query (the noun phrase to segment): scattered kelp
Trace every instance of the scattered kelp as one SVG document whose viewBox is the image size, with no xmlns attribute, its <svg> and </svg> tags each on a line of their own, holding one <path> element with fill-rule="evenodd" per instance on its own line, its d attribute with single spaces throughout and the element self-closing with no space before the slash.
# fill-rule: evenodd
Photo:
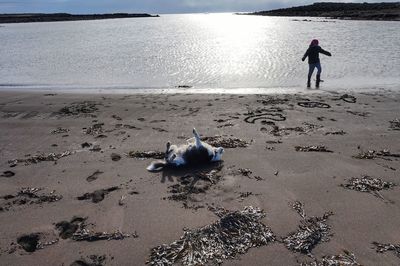
<svg viewBox="0 0 400 266">
<path fill-rule="evenodd" d="M 298 102 L 297 104 L 302 107 L 307 108 L 330 108 L 332 107 L 328 104 L 320 102 L 306 101 L 302 101 L 304 102 Z"/>
<path fill-rule="evenodd" d="M 356 97 L 348 94 L 344 94 L 340 96 L 339 99 L 349 103 L 356 103 L 357 99 Z"/>
<path fill-rule="evenodd" d="M 67 239 L 72 237 L 73 235 L 86 220 L 88 218 L 76 217 L 74 216 L 71 220 L 70 222 L 66 221 L 62 221 L 56 224 L 55 226 L 58 231 L 59 231 L 59 237 L 61 237 L 63 239 Z"/>
<path fill-rule="evenodd" d="M 65 128 L 59 127 L 56 129 L 51 131 L 51 134 L 59 134 L 68 133 L 69 131 L 70 130 Z"/>
<path fill-rule="evenodd" d="M 311 217 L 301 220 L 298 230 L 290 234 L 282 240 L 283 242 L 288 249 L 293 251 L 298 252 L 312 256 L 311 252 L 314 247 L 321 242 L 325 242 L 329 240 L 332 235 L 330 232 L 330 226 L 326 224 L 327 219 L 334 213 L 328 212 L 321 217 Z"/>
<path fill-rule="evenodd" d="M 248 168 L 239 168 L 238 171 L 240 174 L 246 177 L 250 177 L 253 172 Z"/>
<path fill-rule="evenodd" d="M 372 150 L 369 150 L 365 152 L 363 151 L 362 151 L 358 154 L 353 156 L 354 158 L 359 159 L 373 159 L 377 157 L 376 155 L 376 151 Z"/>
<path fill-rule="evenodd" d="M 343 254 L 327 256 L 323 256 L 322 261 L 316 260 L 314 262 L 306 263 L 301 263 L 300 266 L 362 266 L 356 260 L 356 258 L 354 254 L 346 250 L 343 250 Z"/>
<path fill-rule="evenodd" d="M 400 119 L 396 119 L 388 122 L 390 122 L 390 129 L 395 130 L 400 130 Z"/>
<path fill-rule="evenodd" d="M 88 259 L 82 258 L 78 260 L 77 260 L 70 264 L 70 266 L 102 266 L 107 264 L 105 264 L 106 260 L 106 255 L 91 255 L 86 258 Z"/>
<path fill-rule="evenodd" d="M 170 265 L 180 263 L 183 265 L 197 265 L 220 264 L 227 259 L 233 259 L 239 254 L 245 254 L 250 248 L 265 245 L 276 240 L 270 228 L 259 221 L 266 215 L 261 209 L 251 207 L 245 207 L 243 211 L 236 211 L 228 212 L 220 217 L 220 220 L 209 225 L 196 229 L 190 230 L 186 230 L 180 240 L 175 241 L 169 245 L 161 245 L 152 249 L 149 260 L 147 263 L 151 265 Z"/>
<path fill-rule="evenodd" d="M 400 154 L 392 153 L 387 149 L 386 149 L 379 151 L 371 150 L 365 151 L 367 152 L 362 151 L 358 154 L 353 156 L 354 158 L 359 159 L 369 159 L 380 158 L 391 157 L 396 158 L 400 158 Z"/>
<path fill-rule="evenodd" d="M 94 203 L 97 203 L 102 201 L 105 197 L 107 195 L 111 192 L 115 191 L 119 189 L 119 187 L 115 186 L 113 187 L 109 187 L 111 188 L 97 190 L 91 193 L 86 193 L 83 195 L 76 198 L 79 200 L 90 200 Z"/>
<path fill-rule="evenodd" d="M 212 186 L 216 184 L 220 181 L 222 176 L 221 171 L 223 166 L 219 165 L 217 168 L 210 171 L 199 171 L 192 174 L 185 175 L 178 178 L 177 183 L 169 187 L 169 191 L 172 195 L 167 198 L 170 200 L 178 201 L 183 203 L 183 207 L 187 208 L 196 209 L 201 208 L 204 206 L 194 205 L 190 203 L 197 202 L 191 198 L 196 194 L 203 194 L 207 192 Z"/>
<path fill-rule="evenodd" d="M 115 231 L 111 233 L 107 232 L 94 232 L 90 230 L 86 229 L 82 229 L 82 230 L 79 229 L 73 234 L 72 239 L 76 241 L 84 241 L 91 242 L 105 240 L 122 240 L 126 238 L 133 237 L 137 237 L 137 235 L 135 234 L 127 234 L 123 233 L 118 230 Z"/>
<path fill-rule="evenodd" d="M 250 197 L 248 196 L 256 195 L 260 195 L 258 194 L 253 194 L 253 192 L 240 192 L 239 196 L 238 197 L 240 202 L 244 200 L 244 199 Z"/>
<path fill-rule="evenodd" d="M 295 202 L 290 203 L 290 205 L 303 219 L 306 218 L 306 214 L 304 208 L 304 204 L 302 202 L 298 201 L 293 201 Z"/>
<path fill-rule="evenodd" d="M 85 101 L 81 102 L 73 103 L 68 106 L 66 106 L 59 110 L 56 114 L 62 116 L 87 116 L 89 115 L 94 116 L 91 114 L 97 111 L 98 111 L 97 105 L 99 105 L 100 104 L 92 101 Z"/>
<path fill-rule="evenodd" d="M 154 151 L 131 151 L 126 155 L 131 158 L 146 159 L 150 158 L 155 159 L 163 159 L 165 158 L 165 154 L 164 152 Z"/>
<path fill-rule="evenodd" d="M 90 242 L 104 240 L 122 240 L 125 238 L 134 237 L 138 237 L 136 233 L 132 234 L 127 234 L 123 233 L 118 230 L 114 232 L 110 233 L 106 232 L 97 232 L 91 229 L 87 229 L 88 225 L 86 222 L 87 218 L 75 217 L 69 222 L 67 221 L 58 222 L 55 226 L 59 232 L 59 236 L 64 239 L 70 238 L 75 241 L 86 241 Z"/>
<path fill-rule="evenodd" d="M 378 192 L 382 190 L 387 190 L 397 185 L 395 183 L 389 182 L 384 181 L 379 178 L 375 178 L 367 176 L 364 176 L 360 178 L 354 178 L 354 177 L 348 180 L 346 184 L 341 184 L 341 186 L 347 189 L 363 192 L 371 193 L 375 196 L 385 200 L 383 196 Z"/>
<path fill-rule="evenodd" d="M 324 146 L 320 145 L 314 145 L 310 146 L 295 146 L 295 150 L 299 152 L 328 152 L 330 153 L 334 151 L 332 151 L 328 149 Z"/>
<path fill-rule="evenodd" d="M 39 193 L 43 188 L 27 188 L 23 188 L 15 194 L 11 194 L 0 197 L 3 201 L 0 206 L 0 210 L 6 211 L 10 210 L 13 206 L 30 205 L 34 204 L 51 203 L 56 202 L 62 199 L 62 195 L 58 195 L 53 191 L 49 194 L 43 193 Z"/>
<path fill-rule="evenodd" d="M 326 132 L 325 135 L 344 135 L 347 133 L 345 131 L 341 130 L 340 131 L 336 131 Z"/>
<path fill-rule="evenodd" d="M 104 123 L 97 123 L 87 128 L 84 128 L 83 131 L 85 134 L 90 135 L 96 136 L 100 135 L 104 132 L 103 125 L 104 127 Z"/>
<path fill-rule="evenodd" d="M 250 143 L 246 141 L 239 138 L 231 137 L 218 136 L 215 136 L 211 137 L 205 137 L 201 140 L 211 145 L 216 147 L 231 148 L 241 148 L 248 147 Z"/>
<path fill-rule="evenodd" d="M 14 166 L 20 163 L 24 163 L 25 165 L 36 164 L 40 162 L 47 161 L 51 161 L 55 162 L 59 159 L 70 155 L 74 153 L 70 151 L 66 151 L 62 153 L 54 153 L 44 154 L 40 154 L 30 157 L 23 159 L 17 159 L 9 160 L 8 162 L 9 164 Z"/>
<path fill-rule="evenodd" d="M 349 113 L 353 115 L 364 117 L 367 117 L 371 114 L 368 112 L 364 112 L 352 111 L 348 110 L 347 113 Z"/>
<path fill-rule="evenodd" d="M 142 129 L 135 126 L 127 124 L 116 124 L 115 127 L 115 129 L 125 128 L 126 129 L 131 129 L 140 130 Z"/>
<path fill-rule="evenodd" d="M 388 251 L 392 251 L 399 259 L 400 257 L 400 245 L 392 244 L 384 244 L 376 242 L 371 243 L 376 246 L 376 252 L 381 253 L 387 252 Z"/>
</svg>

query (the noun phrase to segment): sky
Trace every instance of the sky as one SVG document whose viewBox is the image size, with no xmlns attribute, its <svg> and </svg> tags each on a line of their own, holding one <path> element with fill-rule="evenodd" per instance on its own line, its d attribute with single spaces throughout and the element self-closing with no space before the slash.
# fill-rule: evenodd
<svg viewBox="0 0 400 266">
<path fill-rule="evenodd" d="M 215 12 L 238 12 L 257 11 L 311 4 L 314 2 L 383 2 L 381 1 L 375 1 L 355 0 L 351 1 L 335 0 L 316 0 L 312 1 L 304 0 L 0 0 L 0 13 L 50 13 L 63 12 L 75 14 L 110 13 L 122 12 L 127 13 L 142 13 L 161 14 Z M 386 2 L 396 2 L 400 0 L 383 0 Z"/>
</svg>

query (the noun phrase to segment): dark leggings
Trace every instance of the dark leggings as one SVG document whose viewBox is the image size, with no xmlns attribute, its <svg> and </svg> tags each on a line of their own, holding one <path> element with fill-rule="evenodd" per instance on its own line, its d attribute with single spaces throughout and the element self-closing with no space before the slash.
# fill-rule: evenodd
<svg viewBox="0 0 400 266">
<path fill-rule="evenodd" d="M 317 75 L 320 75 L 322 70 L 321 67 L 320 63 L 316 63 L 314 64 L 309 64 L 309 65 L 308 79 L 312 79 L 311 78 L 315 68 L 317 68 Z"/>
</svg>

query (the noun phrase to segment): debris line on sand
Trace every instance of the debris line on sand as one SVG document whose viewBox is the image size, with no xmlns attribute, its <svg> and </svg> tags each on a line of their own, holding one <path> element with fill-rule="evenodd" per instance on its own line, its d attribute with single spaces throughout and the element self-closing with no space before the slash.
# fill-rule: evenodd
<svg viewBox="0 0 400 266">
<path fill-rule="evenodd" d="M 400 245 L 392 244 L 386 244 L 375 242 L 371 243 L 376 246 L 376 252 L 381 253 L 387 252 L 388 251 L 392 251 L 399 259 L 400 257 Z"/>
<path fill-rule="evenodd" d="M 98 110 L 97 105 L 99 105 L 98 103 L 91 101 L 83 101 L 81 102 L 73 103 L 68 106 L 66 106 L 59 110 L 56 114 L 63 116 L 71 116 L 86 115 L 91 114 Z"/>
<path fill-rule="evenodd" d="M 127 156 L 131 158 L 146 159 L 150 158 L 157 159 L 163 159 L 165 158 L 165 154 L 164 152 L 154 151 L 132 151 L 128 152 Z"/>
<path fill-rule="evenodd" d="M 314 145 L 310 146 L 295 146 L 295 150 L 299 152 L 329 152 L 334 152 L 328 149 L 324 146 L 320 145 Z"/>
<path fill-rule="evenodd" d="M 226 137 L 217 135 L 217 136 L 210 137 L 206 137 L 202 138 L 202 140 L 210 145 L 215 147 L 232 148 L 241 148 L 248 147 L 250 143 L 246 141 L 239 138 L 231 137 Z"/>
<path fill-rule="evenodd" d="M 291 202 L 290 205 L 303 219 L 306 218 L 306 214 L 304 208 L 304 204 L 302 202 L 298 201 L 293 201 L 295 202 Z"/>
<path fill-rule="evenodd" d="M 74 153 L 70 151 L 66 151 L 62 153 L 56 153 L 42 154 L 34 155 L 34 156 L 23 159 L 16 159 L 10 160 L 7 162 L 11 165 L 16 165 L 19 163 L 24 163 L 25 165 L 36 164 L 40 162 L 47 161 L 54 161 L 54 162 L 61 158 L 62 158 L 70 155 Z"/>
<path fill-rule="evenodd" d="M 328 212 L 321 217 L 311 217 L 301 220 L 301 224 L 298 226 L 298 230 L 290 234 L 282 240 L 283 242 L 288 249 L 293 251 L 298 252 L 312 256 L 311 252 L 314 247 L 321 242 L 325 242 L 329 240 L 332 235 L 330 232 L 331 227 L 326 224 L 327 219 L 334 213 Z"/>
<path fill-rule="evenodd" d="M 303 102 L 298 102 L 298 105 L 305 108 L 330 108 L 332 107 L 328 104 L 320 102 L 305 101 Z"/>
<path fill-rule="evenodd" d="M 365 151 L 367 152 L 362 151 L 358 154 L 353 156 L 354 158 L 359 159 L 369 159 L 380 158 L 385 159 L 386 157 L 399 158 L 400 158 L 400 154 L 396 153 L 391 153 L 388 149 L 384 149 L 380 151 L 371 150 Z"/>
<path fill-rule="evenodd" d="M 390 129 L 395 130 L 400 130 L 400 119 L 395 119 L 391 121 L 389 121 L 390 123 Z"/>
<path fill-rule="evenodd" d="M 265 245 L 274 241 L 275 237 L 270 228 L 259 221 L 266 215 L 261 209 L 251 207 L 245 207 L 243 211 L 232 211 L 221 214 L 220 220 L 211 224 L 198 229 L 186 230 L 180 239 L 168 245 L 161 245 L 152 249 L 149 260 L 147 263 L 151 265 L 171 265 L 177 263 L 184 265 L 222 264 L 223 260 L 235 258 L 236 255 L 246 253 L 249 248 Z"/>
<path fill-rule="evenodd" d="M 199 171 L 192 174 L 185 175 L 178 178 L 177 183 L 167 188 L 171 189 L 169 191 L 172 195 L 166 197 L 170 200 L 178 201 L 183 203 L 183 208 L 190 208 L 195 210 L 203 206 L 198 204 L 197 200 L 193 200 L 193 195 L 205 194 L 211 187 L 219 182 L 222 176 L 221 172 L 222 168 L 222 164 L 216 168 L 210 171 Z"/>
<path fill-rule="evenodd" d="M 336 255 L 324 256 L 321 261 L 317 260 L 313 262 L 307 263 L 301 263 L 300 266 L 362 266 L 356 260 L 356 258 L 354 254 L 346 250 L 343 250 L 343 254 Z"/>
<path fill-rule="evenodd" d="M 97 232 L 93 230 L 86 228 L 89 226 L 85 223 L 87 218 L 73 217 L 70 222 L 64 221 L 60 222 L 56 224 L 56 228 L 59 232 L 59 236 L 64 239 L 70 238 L 75 241 L 86 241 L 91 242 L 103 240 L 122 240 L 126 238 L 133 237 L 135 238 L 138 237 L 136 233 L 131 234 L 127 234 L 120 232 L 122 231 L 117 230 L 111 233 L 107 232 Z"/>
<path fill-rule="evenodd" d="M 13 206 L 30 205 L 34 204 L 51 203 L 56 202 L 62 199 L 62 196 L 54 193 L 54 190 L 49 194 L 43 194 L 45 193 L 39 194 L 42 188 L 34 188 L 26 187 L 28 188 L 23 188 L 14 195 L 9 194 L 1 197 L 0 198 L 4 199 L 0 206 L 0 210 L 6 211 L 10 210 Z"/>
<path fill-rule="evenodd" d="M 389 182 L 384 181 L 379 178 L 375 178 L 368 176 L 364 176 L 360 178 L 350 178 L 346 184 L 341 184 L 341 186 L 347 189 L 354 190 L 362 192 L 367 192 L 373 194 L 373 195 L 382 199 L 385 200 L 381 194 L 378 192 L 382 190 L 387 190 L 397 185 L 395 183 Z"/>
</svg>

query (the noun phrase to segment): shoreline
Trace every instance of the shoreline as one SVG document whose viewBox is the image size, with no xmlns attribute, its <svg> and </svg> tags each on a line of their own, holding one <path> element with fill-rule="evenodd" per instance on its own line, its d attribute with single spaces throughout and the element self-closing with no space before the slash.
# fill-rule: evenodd
<svg viewBox="0 0 400 266">
<path fill-rule="evenodd" d="M 153 15 L 145 13 L 130 13 L 132 14 L 124 13 L 100 14 L 81 14 L 55 13 L 24 13 L 20 14 L 0 14 L 0 24 L 17 23 L 26 23 L 49 22 L 74 21 L 91 20 L 117 19 L 126 18 L 134 18 L 155 17 L 159 17 L 159 15 Z"/>
<path fill-rule="evenodd" d="M 35 86 L 31 87 L 27 86 L 20 87 L 10 86 L 0 86 L 0 93 L 39 93 L 80 94 L 97 95 L 101 94 L 110 95 L 118 95 L 167 94 L 209 94 L 214 95 L 221 94 L 230 95 L 228 94 L 239 95 L 252 95 L 259 94 L 272 95 L 276 94 L 283 95 L 287 94 L 290 95 L 300 93 L 310 94 L 315 93 L 328 93 L 332 94 L 349 93 L 377 92 L 400 93 L 400 86 L 396 84 L 390 85 L 377 85 L 365 87 L 347 87 L 349 88 L 328 87 L 323 85 L 319 88 L 315 88 L 314 83 L 310 89 L 305 86 L 281 87 L 215 87 L 211 88 L 207 87 L 202 87 L 183 85 L 172 87 L 153 87 L 149 88 L 143 87 L 117 86 L 106 86 L 102 87 L 96 86 L 91 86 L 87 87 L 83 86 L 63 86 L 55 89 L 55 86 Z"/>
<path fill-rule="evenodd" d="M 399 244 L 400 235 L 398 229 L 400 195 L 398 186 L 378 191 L 380 196 L 343 187 L 353 178 L 360 178 L 366 175 L 399 185 L 400 160 L 395 155 L 400 153 L 398 138 L 400 133 L 400 93 L 383 91 L 372 92 L 267 94 L 263 95 L 211 94 L 86 94 L 51 92 L 0 92 L 0 125 L 2 132 L 0 139 L 0 234 L 0 260 L 6 265 L 69 265 L 83 261 L 101 260 L 101 265 L 144 265 L 150 257 L 152 248 L 177 241 L 184 233 L 184 228 L 195 229 L 220 221 L 214 209 L 220 207 L 233 211 L 241 211 L 246 205 L 264 210 L 266 215 L 260 222 L 269 227 L 277 238 L 286 238 L 298 229 L 303 219 L 292 206 L 295 201 L 300 202 L 307 217 L 320 217 L 327 212 L 334 212 L 326 220 L 331 236 L 324 242 L 317 241 L 310 253 L 320 262 L 324 256 L 342 254 L 344 249 L 354 254 L 357 262 L 363 265 L 396 265 L 400 260 L 391 252 L 378 253 L 372 242 Z M 192 187 L 187 182 L 195 173 L 193 169 L 176 170 L 150 173 L 145 169 L 153 159 L 139 159 L 128 156 L 134 151 L 163 151 L 168 140 L 173 143 L 183 143 L 192 136 L 193 126 L 204 137 L 220 136 L 226 146 L 222 166 L 206 168 L 212 180 L 200 180 Z M 291 250 L 283 243 L 276 241 L 248 250 L 234 259 L 222 261 L 227 265 L 295 265 L 314 261 L 305 254 Z M 78 241 L 78 236 L 61 235 L 56 225 L 63 221 L 72 228 L 74 216 L 82 219 L 74 225 L 85 226 L 91 232 L 107 232 L 110 241 Z M 36 234 L 41 244 L 32 252 L 24 250 L 20 236 Z M 304 151 L 306 146 L 324 147 L 331 152 L 317 151 Z M 364 152 L 372 158 L 355 158 Z M 31 188 L 30 192 L 23 192 L 23 188 Z M 387 148 L 392 153 L 382 152 Z"/>
</svg>

